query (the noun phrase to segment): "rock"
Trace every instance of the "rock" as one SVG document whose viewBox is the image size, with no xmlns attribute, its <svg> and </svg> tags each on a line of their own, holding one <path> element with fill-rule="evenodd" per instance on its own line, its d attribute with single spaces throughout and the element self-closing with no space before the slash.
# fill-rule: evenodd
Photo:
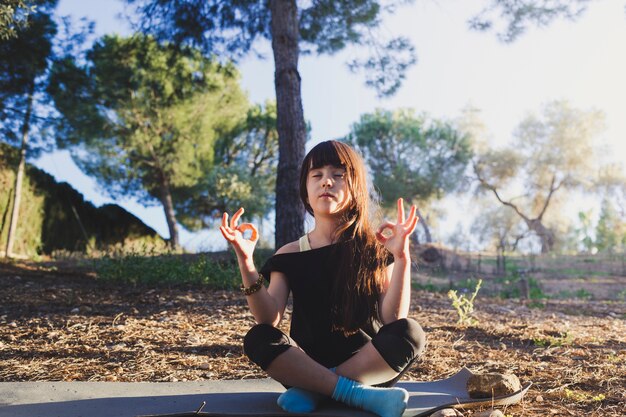
<svg viewBox="0 0 626 417">
<path fill-rule="evenodd" d="M 491 410 L 483 411 L 475 414 L 474 413 L 472 417 L 504 417 L 504 414 L 499 410 L 493 409 Z"/>
<path fill-rule="evenodd" d="M 441 258 L 441 256 L 440 251 L 433 247 L 429 247 L 419 255 L 421 259 L 428 263 L 438 262 Z"/>
<path fill-rule="evenodd" d="M 451 408 L 447 408 L 436 411 L 433 415 L 432 413 L 429 417 L 463 417 L 463 414 L 456 410 Z"/>
<path fill-rule="evenodd" d="M 544 400 L 544 399 L 541 395 L 537 395 L 535 399 L 536 402 L 543 402 Z"/>
<path fill-rule="evenodd" d="M 467 390 L 471 398 L 491 398 L 511 394 L 520 390 L 521 386 L 519 379 L 514 374 L 509 374 L 487 373 L 488 374 L 476 375 L 472 375 L 467 382 Z"/>
</svg>

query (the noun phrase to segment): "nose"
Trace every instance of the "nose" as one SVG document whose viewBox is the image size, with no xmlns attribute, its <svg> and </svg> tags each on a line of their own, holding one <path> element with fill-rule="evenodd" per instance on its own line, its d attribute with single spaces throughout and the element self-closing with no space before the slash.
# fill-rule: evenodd
<svg viewBox="0 0 626 417">
<path fill-rule="evenodd" d="M 332 178 L 330 177 L 328 177 L 324 179 L 322 183 L 322 187 L 326 188 L 331 187 L 332 187 Z"/>
</svg>

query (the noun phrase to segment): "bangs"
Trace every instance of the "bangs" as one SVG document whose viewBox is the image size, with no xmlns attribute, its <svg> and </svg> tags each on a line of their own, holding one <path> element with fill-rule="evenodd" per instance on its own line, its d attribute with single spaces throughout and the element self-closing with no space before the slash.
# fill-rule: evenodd
<svg viewBox="0 0 626 417">
<path fill-rule="evenodd" d="M 349 164 L 349 160 L 348 156 L 343 149 L 336 145 L 331 141 L 326 141 L 317 145 L 310 151 L 309 158 L 310 162 L 309 163 L 308 170 L 320 168 L 328 165 L 340 168 L 347 168 Z"/>
</svg>

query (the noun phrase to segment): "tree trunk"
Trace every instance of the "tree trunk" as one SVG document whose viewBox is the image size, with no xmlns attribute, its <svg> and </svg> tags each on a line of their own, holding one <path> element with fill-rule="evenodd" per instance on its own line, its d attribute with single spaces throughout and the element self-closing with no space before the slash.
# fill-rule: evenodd
<svg viewBox="0 0 626 417">
<path fill-rule="evenodd" d="M 305 211 L 299 197 L 299 171 L 304 156 L 306 137 L 306 129 L 302 106 L 300 77 L 298 72 L 299 40 L 299 28 L 297 4 L 295 0 L 270 0 L 272 45 L 275 65 L 275 85 L 277 105 L 277 129 L 279 137 L 279 158 L 276 183 L 276 211 L 275 244 L 277 249 L 287 243 L 298 239 L 304 232 L 304 221 Z"/>
<path fill-rule="evenodd" d="M 542 224 L 540 219 L 532 219 L 526 223 L 530 230 L 534 231 L 540 239 L 542 244 L 541 251 L 543 254 L 551 252 L 554 246 L 555 240 L 554 232 L 546 227 Z"/>
<path fill-rule="evenodd" d="M 169 183 L 163 174 L 161 180 L 161 200 L 164 210 L 170 236 L 169 242 L 170 248 L 176 250 L 180 249 L 179 237 L 178 235 L 177 222 L 169 184 Z"/>
<path fill-rule="evenodd" d="M 411 235 L 411 239 L 412 239 L 414 244 L 416 245 L 420 245 L 420 243 L 419 236 L 417 232 L 415 232 Z"/>
<path fill-rule="evenodd" d="M 427 223 L 425 217 L 423 217 L 419 209 L 420 208 L 416 208 L 416 213 L 419 218 L 419 223 L 421 224 L 425 234 L 425 239 L 426 243 L 432 243 L 432 237 Z"/>
<path fill-rule="evenodd" d="M 5 253 L 6 258 L 12 257 L 12 252 L 15 239 L 16 231 L 18 224 L 21 199 L 21 192 L 24 172 L 30 122 L 33 102 L 34 84 L 33 83 L 29 92 L 26 112 L 22 128 L 22 136 L 20 152 L 20 157 L 15 180 L 13 205 L 9 227 Z"/>
</svg>

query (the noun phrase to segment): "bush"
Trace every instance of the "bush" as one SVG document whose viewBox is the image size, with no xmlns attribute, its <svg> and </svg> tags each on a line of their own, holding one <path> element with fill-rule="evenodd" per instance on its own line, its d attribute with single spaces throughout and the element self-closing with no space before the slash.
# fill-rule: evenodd
<svg viewBox="0 0 626 417">
<path fill-rule="evenodd" d="M 215 289 L 232 289 L 239 286 L 240 280 L 239 270 L 235 262 L 215 259 L 209 254 L 203 254 L 192 256 L 170 254 L 153 256 L 142 254 L 131 253 L 120 256 L 105 256 L 95 260 L 95 269 L 99 279 L 115 282 L 136 285 L 174 285 L 183 284 L 206 285 Z"/>
<path fill-rule="evenodd" d="M 242 281 L 234 253 L 207 253 L 191 255 L 168 253 L 162 254 L 138 251 L 132 252 L 109 254 L 94 260 L 94 265 L 98 278 L 107 281 L 135 285 L 180 285 L 184 284 L 199 285 L 204 285 L 214 289 L 238 289 Z M 273 250 L 266 250 L 260 249 L 255 252 L 255 263 L 259 270 L 265 260 L 273 254 Z"/>
</svg>

